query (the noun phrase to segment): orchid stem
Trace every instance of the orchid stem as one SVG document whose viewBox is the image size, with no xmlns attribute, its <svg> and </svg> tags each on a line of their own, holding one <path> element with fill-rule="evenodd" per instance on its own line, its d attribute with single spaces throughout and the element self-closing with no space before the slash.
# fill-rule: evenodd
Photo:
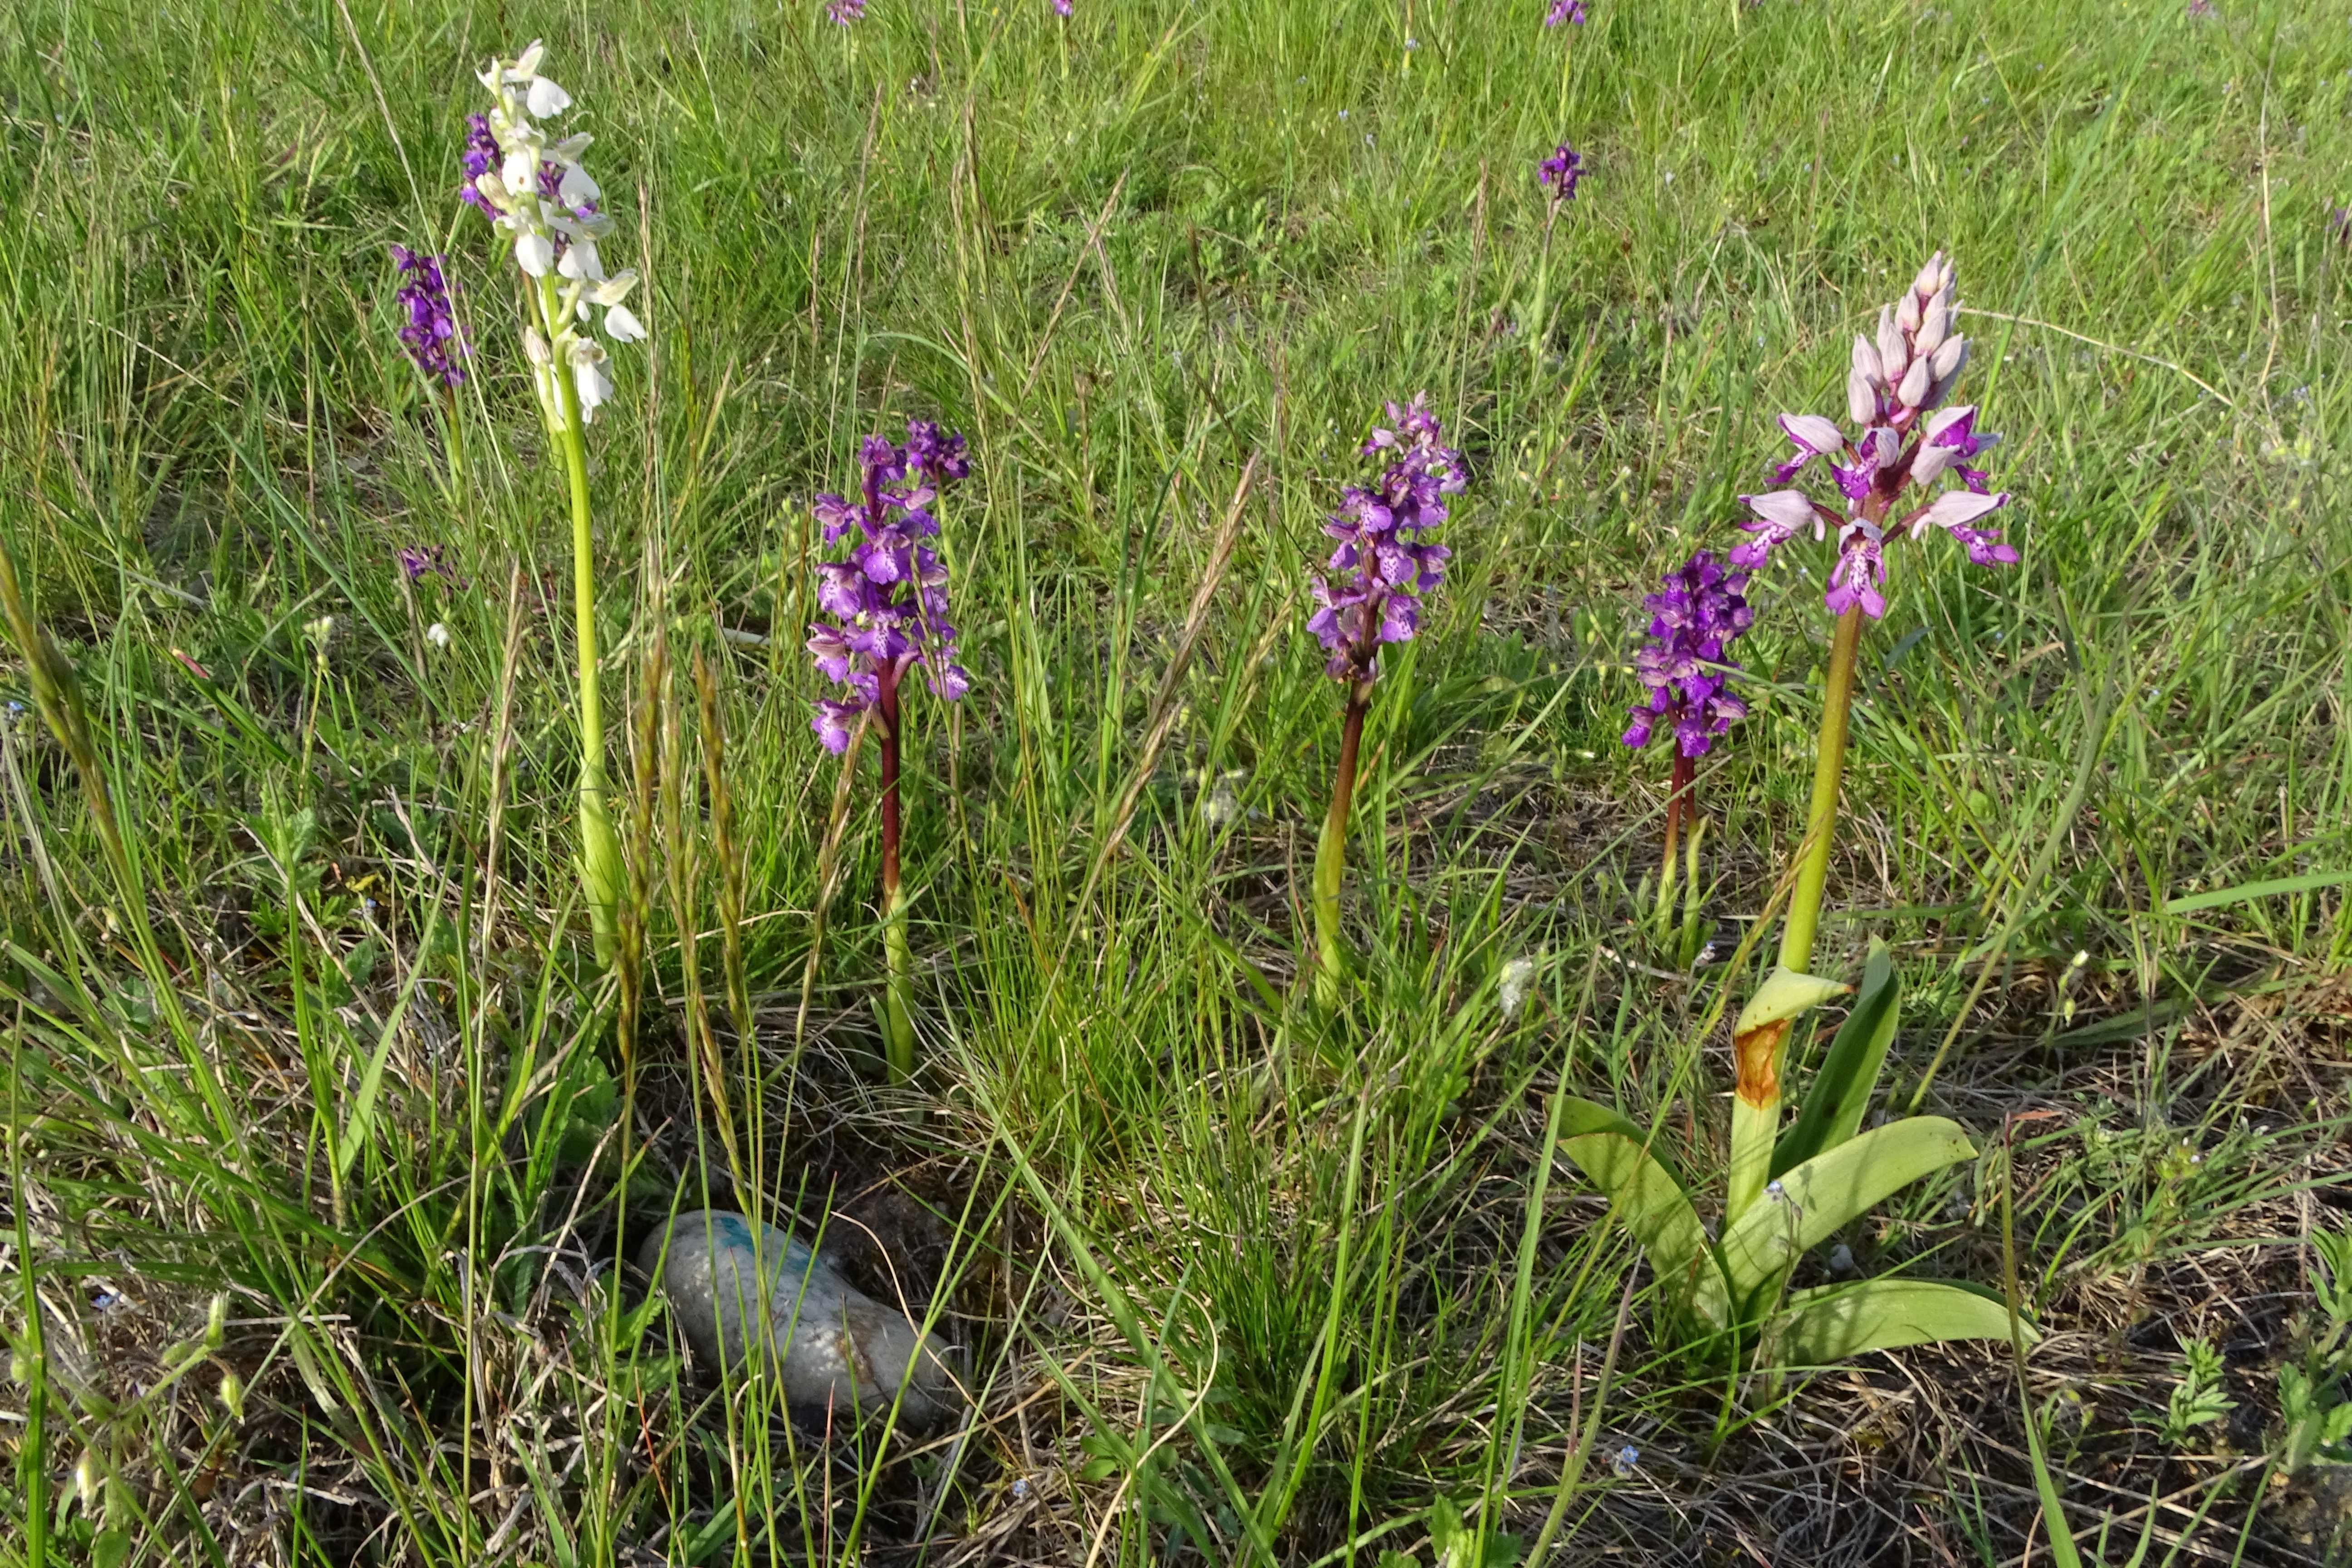
<svg viewBox="0 0 2352 1568">
<path fill-rule="evenodd" d="M 558 364 L 553 376 L 563 426 L 559 433 L 564 455 L 572 511 L 574 594 L 582 757 L 579 807 L 581 871 L 589 908 L 594 951 L 600 963 L 613 965 L 618 954 L 617 910 L 622 876 L 622 854 L 609 815 L 604 737 L 601 703 L 593 549 L 582 406 L 573 380 Z M 542 299 L 542 312 L 550 310 L 550 302 Z"/>
<path fill-rule="evenodd" d="M 1859 605 L 1840 616 L 1833 637 L 1807 826 L 1790 909 L 1783 929 L 1779 962 L 1800 973 L 1809 972 L 1833 840 L 1847 741 L 1854 676 L 1864 615 Z"/>
<path fill-rule="evenodd" d="M 1664 935 L 1671 917 L 1678 868 L 1678 852 L 1682 822 L 1690 813 L 1689 796 L 1695 769 L 1693 760 L 1684 754 L 1678 742 L 1672 744 L 1673 753 L 1669 799 L 1664 827 L 1662 866 L 1654 918 L 1660 935 Z"/>
<path fill-rule="evenodd" d="M 1801 974 L 1809 973 L 1833 838 L 1848 733 L 1854 675 L 1864 613 L 1858 605 L 1841 615 L 1833 637 L 1805 838 L 1801 842 L 1796 879 L 1780 950 L 1779 967 Z M 1782 1098 L 1780 1081 L 1792 1020 L 1781 1020 L 1734 1039 L 1740 1071 L 1733 1103 L 1727 1220 L 1735 1221 L 1763 1194 L 1779 1131 Z"/>
<path fill-rule="evenodd" d="M 881 742 L 882 889 L 881 909 L 887 972 L 882 1010 L 887 1070 L 892 1083 L 906 1084 L 913 1077 L 915 1039 L 909 1005 L 911 960 L 907 928 L 907 904 L 901 881 L 901 826 L 899 780 L 899 694 L 897 678 L 884 674 L 875 704 Z"/>
<path fill-rule="evenodd" d="M 1340 922 L 1340 892 L 1344 871 L 1346 837 L 1358 771 L 1361 735 L 1370 699 L 1370 682 L 1352 685 L 1345 710 L 1340 752 L 1330 805 L 1318 842 L 1314 872 L 1313 898 L 1319 962 L 1316 980 L 1317 1000 L 1326 1008 L 1337 1007 L 1348 963 L 1348 951 Z"/>
</svg>

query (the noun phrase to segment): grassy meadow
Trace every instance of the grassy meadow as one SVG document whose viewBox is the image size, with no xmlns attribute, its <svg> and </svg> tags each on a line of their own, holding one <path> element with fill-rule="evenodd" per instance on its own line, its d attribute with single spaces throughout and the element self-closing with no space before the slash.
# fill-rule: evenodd
<svg viewBox="0 0 2352 1568">
<path fill-rule="evenodd" d="M 16 0 L 0 77 L 0 542 L 81 694 L 92 768 L 43 719 L 21 637 L 0 669 L 0 976 L 7 1135 L 0 1189 L 0 1564 L 1138 1563 L 2025 1563 L 2292 1564 L 2352 1561 L 2352 1294 L 2324 1247 L 2352 1222 L 2350 416 L 2352 16 L 2316 3 L 1591 3 L 1588 23 L 1547 30 L 1539 0 L 876 0 L 846 28 L 813 0 L 663 0 L 612 8 L 436 0 Z M 2046 1337 L 1877 1352 L 1828 1368 L 1724 1362 L 1667 1332 L 1643 1255 L 1555 1139 L 1563 1092 L 1616 1106 L 1703 1194 L 1722 1188 L 1737 1008 L 1768 966 L 1759 920 L 1802 832 L 1829 641 L 1822 545 L 1783 547 L 1738 650 L 1751 712 L 1704 762 L 1699 963 L 1640 919 L 1666 800 L 1664 754 L 1620 745 L 1644 593 L 1696 547 L 1727 548 L 1795 410 L 1840 411 L 1849 344 L 1937 247 L 1953 254 L 2015 566 L 1905 544 L 1864 647 L 1817 970 L 1845 978 L 1883 937 L 1906 991 L 1883 1099 L 1957 1120 L 1979 1155 L 1895 1194 L 1799 1266 L 1801 1285 L 1893 1269 L 2004 1292 Z M 578 869 L 570 512 L 525 360 L 510 251 L 455 194 L 476 69 L 540 37 L 575 107 L 649 338 L 611 351 L 615 396 L 586 433 L 607 751 L 637 966 L 597 963 Z M 905 843 L 919 1074 L 882 1075 L 873 757 L 849 784 L 811 732 L 816 492 L 854 489 L 858 438 L 914 416 L 963 432 L 973 469 L 940 504 L 969 696 L 908 698 Z M 789 1417 L 772 1384 L 698 1365 L 626 1258 L 680 1200 L 775 1215 L 959 1347 L 970 1408 L 944 1429 Z M 1384 401 L 1424 391 L 1469 467 L 1421 637 L 1389 650 L 1366 726 L 1344 913 L 1359 962 L 1342 1006 L 1318 1007 L 1308 880 L 1339 745 L 1340 696 L 1306 626 L 1329 515 Z M 397 342 L 393 244 L 445 255 L 474 356 L 445 405 Z M 1535 163 L 1565 140 L 1587 175 L 1549 231 Z"/>
</svg>

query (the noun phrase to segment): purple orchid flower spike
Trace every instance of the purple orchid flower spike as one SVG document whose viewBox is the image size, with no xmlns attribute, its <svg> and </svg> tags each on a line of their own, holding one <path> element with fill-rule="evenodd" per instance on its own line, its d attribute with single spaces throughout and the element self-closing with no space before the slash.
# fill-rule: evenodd
<svg viewBox="0 0 2352 1568">
<path fill-rule="evenodd" d="M 406 317 L 397 334 L 410 357 L 429 382 L 442 388 L 453 388 L 466 380 L 460 361 L 471 352 L 458 331 L 440 257 L 420 254 L 395 244 L 392 247 L 398 272 L 404 281 L 395 295 Z"/>
<path fill-rule="evenodd" d="M 1899 302 L 1882 310 L 1874 335 L 1854 338 L 1847 380 L 1849 429 L 1818 414 L 1783 414 L 1779 421 L 1794 451 L 1771 470 L 1776 483 L 1790 488 L 1817 458 L 1829 467 L 1842 506 L 1828 506 L 1801 489 L 1788 488 L 1740 498 L 1754 515 L 1743 527 L 1750 538 L 1729 553 L 1730 564 L 1749 570 L 1764 567 L 1778 546 L 1809 528 L 1818 539 L 1830 528 L 1837 531 L 1838 558 L 1831 572 L 1824 604 L 1840 616 L 1856 609 L 1873 620 L 1885 616 L 1885 545 L 1893 537 L 1944 528 L 1979 566 L 2015 563 L 2019 553 L 1981 521 L 2009 503 L 2010 494 L 1990 492 L 1989 474 L 1971 461 L 2000 439 L 1977 429 L 1974 405 L 1944 406 L 1967 361 L 1968 341 L 1957 333 L 1954 268 L 1939 252 L 1919 272 Z M 1947 473 L 1960 480 L 1963 489 L 1925 493 Z"/>
<path fill-rule="evenodd" d="M 1409 640 L 1418 629 L 1422 596 L 1439 585 L 1450 551 L 1422 537 L 1449 515 L 1444 499 L 1464 488 L 1461 454 L 1441 444 L 1441 424 L 1425 406 L 1422 395 L 1408 405 L 1387 404 L 1391 426 L 1375 428 L 1361 448 L 1363 456 L 1390 455 L 1393 459 L 1372 488 L 1349 487 L 1324 531 L 1339 542 L 1312 588 L 1318 608 L 1307 626 L 1330 654 L 1326 671 L 1333 679 L 1365 687 L 1377 679 L 1380 645 Z"/>
<path fill-rule="evenodd" d="M 818 603 L 833 621 L 812 624 L 807 647 L 819 673 L 845 689 L 840 696 L 822 701 L 811 726 L 829 751 L 844 752 L 857 715 L 877 708 L 887 721 L 894 721 L 898 682 L 909 669 L 920 665 L 932 690 L 951 701 L 969 689 L 969 676 L 951 658 L 958 630 L 949 618 L 946 565 L 927 541 L 940 532 L 930 507 L 940 487 L 970 472 L 962 437 L 925 421 L 910 421 L 905 446 L 870 436 L 861 446 L 862 485 L 856 501 L 831 492 L 817 497 L 813 507 L 827 545 L 849 542 L 845 559 L 818 563 Z"/>
<path fill-rule="evenodd" d="M 1650 617 L 1645 645 L 1634 655 L 1633 672 L 1649 695 L 1630 709 L 1632 721 L 1621 739 L 1638 751 L 1662 731 L 1673 737 L 1671 778 L 1664 835 L 1664 857 L 1658 889 L 1658 919 L 1663 925 L 1670 904 L 1683 824 L 1694 816 L 1696 763 L 1748 709 L 1729 689 L 1729 675 L 1739 667 L 1725 658 L 1727 647 L 1751 625 L 1755 616 L 1745 596 L 1747 573 L 1719 564 L 1713 553 L 1702 550 L 1663 579 L 1661 590 L 1643 600 Z M 1691 852 L 1695 899 L 1697 840 L 1694 835 Z M 1696 921 L 1694 901 L 1687 924 Z"/>
<path fill-rule="evenodd" d="M 829 0 L 824 11 L 828 18 L 842 26 L 846 27 L 864 17 L 867 0 Z"/>
<path fill-rule="evenodd" d="M 1634 657 L 1634 672 L 1650 695 L 1629 710 L 1633 721 L 1622 738 L 1626 746 L 1641 749 L 1661 730 L 1673 733 L 1680 757 L 1694 760 L 1705 754 L 1735 721 L 1747 715 L 1746 704 L 1728 690 L 1728 674 L 1739 667 L 1724 659 L 1726 647 L 1751 625 L 1755 616 L 1745 596 L 1747 573 L 1723 567 L 1710 552 L 1701 551 L 1663 580 L 1661 592 L 1647 596 L 1643 605 L 1651 614 L 1646 643 Z"/>
<path fill-rule="evenodd" d="M 881 901 L 887 975 L 881 1001 L 887 1058 L 893 1079 L 904 1082 L 914 1070 L 915 1037 L 910 1010 L 911 972 L 900 861 L 901 680 L 919 666 L 933 693 L 952 701 L 968 692 L 970 677 L 951 658 L 959 633 L 949 618 L 948 568 L 929 541 L 940 532 L 933 507 L 941 487 L 969 474 L 964 439 L 927 421 L 909 421 L 904 446 L 873 435 L 860 444 L 861 485 L 856 500 L 833 492 L 817 496 L 813 507 L 827 546 L 846 543 L 845 558 L 818 563 L 817 598 L 829 620 L 811 624 L 807 647 L 817 672 L 839 689 L 817 703 L 811 728 L 827 752 L 845 755 L 860 726 L 870 721 L 878 735 L 881 775 Z"/>
<path fill-rule="evenodd" d="M 1582 175 L 1582 158 L 1570 144 L 1563 142 L 1557 146 L 1552 153 L 1539 162 L 1538 171 L 1538 184 L 1545 191 L 1552 208 L 1574 199 L 1577 186 Z"/>
<path fill-rule="evenodd" d="M 1553 0 L 1545 19 L 1546 28 L 1555 28 L 1563 25 L 1584 25 L 1588 19 L 1585 5 L 1580 0 Z"/>
<path fill-rule="evenodd" d="M 1442 444 L 1443 427 L 1421 394 L 1407 404 L 1387 403 L 1388 424 L 1374 428 L 1360 447 L 1360 456 L 1390 459 L 1373 485 L 1347 487 L 1324 531 L 1339 542 L 1312 587 L 1318 607 L 1307 626 L 1329 655 L 1325 672 L 1347 689 L 1334 790 L 1316 854 L 1313 895 L 1318 956 L 1316 994 L 1324 1006 L 1336 1005 L 1348 955 L 1339 911 L 1345 847 L 1362 731 L 1383 644 L 1402 643 L 1417 635 L 1423 598 L 1441 584 L 1450 551 L 1425 537 L 1448 517 L 1447 498 L 1462 491 L 1466 482 L 1461 453 Z"/>
</svg>

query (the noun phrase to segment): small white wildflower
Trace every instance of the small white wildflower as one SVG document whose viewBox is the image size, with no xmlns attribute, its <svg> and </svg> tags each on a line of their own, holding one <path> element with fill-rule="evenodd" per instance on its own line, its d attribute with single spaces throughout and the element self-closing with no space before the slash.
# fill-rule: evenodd
<svg viewBox="0 0 2352 1568">
<path fill-rule="evenodd" d="M 426 642 L 436 649 L 445 650 L 450 646 L 451 636 L 445 623 L 436 622 L 427 627 L 424 635 Z"/>
<path fill-rule="evenodd" d="M 1244 811 L 1234 787 L 1234 782 L 1245 776 L 1242 770 L 1229 770 L 1219 777 L 1200 800 L 1200 809 L 1203 819 L 1213 827 L 1224 826 L 1239 819 Z"/>
<path fill-rule="evenodd" d="M 312 644 L 322 659 L 335 627 L 335 616 L 330 615 L 320 616 L 304 624 L 302 630 L 305 638 Z"/>
<path fill-rule="evenodd" d="M 1499 1002 L 1504 1016 L 1507 1019 L 1513 1017 L 1524 1004 L 1536 971 L 1536 962 L 1532 957 L 1522 955 L 1507 961 L 1502 968 L 1499 984 Z"/>
</svg>

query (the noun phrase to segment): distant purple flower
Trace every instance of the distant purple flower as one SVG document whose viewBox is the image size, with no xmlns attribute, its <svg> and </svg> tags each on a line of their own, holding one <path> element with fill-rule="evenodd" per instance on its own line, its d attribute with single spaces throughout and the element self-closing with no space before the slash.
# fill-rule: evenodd
<svg viewBox="0 0 2352 1568">
<path fill-rule="evenodd" d="M 1581 0 L 1553 0 L 1545 20 L 1547 28 L 1557 27 L 1564 24 L 1583 25 L 1588 19 L 1585 6 Z"/>
<path fill-rule="evenodd" d="M 446 545 L 404 545 L 396 551 L 396 560 L 406 582 L 415 584 L 428 576 L 439 576 L 455 587 L 465 587 L 466 582 L 449 563 Z"/>
<path fill-rule="evenodd" d="M 828 0 L 825 9 L 827 16 L 835 23 L 845 27 L 863 17 L 867 0 Z"/>
<path fill-rule="evenodd" d="M 1540 161 L 1538 166 L 1538 184 L 1544 189 L 1554 206 L 1573 199 L 1582 171 L 1582 158 L 1570 145 L 1564 142 L 1558 145 L 1552 154 Z"/>
<path fill-rule="evenodd" d="M 1646 645 L 1634 655 L 1634 672 L 1651 695 L 1630 710 L 1633 721 L 1621 739 L 1635 750 L 1647 745 L 1657 730 L 1672 731 L 1682 757 L 1698 758 L 1748 710 L 1743 701 L 1729 691 L 1727 671 L 1738 668 L 1724 658 L 1725 647 L 1752 623 L 1753 612 L 1745 599 L 1746 573 L 1724 570 L 1710 552 L 1701 551 L 1663 579 L 1662 591 L 1643 600 L 1651 615 Z"/>
<path fill-rule="evenodd" d="M 2326 225 L 2329 237 L 2340 244 L 2352 246 L 2352 207 L 2337 206 L 2330 210 Z"/>
<path fill-rule="evenodd" d="M 428 379 L 445 387 L 454 387 L 466 380 L 458 361 L 471 352 L 457 331 L 439 257 L 422 255 L 395 244 L 392 247 L 399 273 L 407 280 L 395 295 L 407 317 L 397 334 L 414 362 Z"/>
<path fill-rule="evenodd" d="M 2011 564 L 2021 558 L 1997 530 L 1977 525 L 2011 498 L 1990 491 L 1990 476 L 1971 461 L 2000 438 L 1977 430 L 1975 405 L 1942 406 L 1966 363 L 1968 344 L 1955 331 L 1954 269 L 1940 252 L 1921 269 L 1900 302 L 1882 311 L 1874 337 L 1856 335 L 1846 387 L 1851 431 L 1819 415 L 1783 414 L 1779 421 L 1794 454 L 1771 470 L 1776 482 L 1788 487 L 1818 458 L 1828 466 L 1843 507 L 1826 506 L 1801 489 L 1785 489 L 1739 498 L 1755 516 L 1742 526 L 1750 537 L 1729 553 L 1731 566 L 1752 569 L 1765 566 L 1775 548 L 1810 527 L 1816 539 L 1836 528 L 1838 552 L 1824 601 L 1835 615 L 1857 608 L 1874 619 L 1884 616 L 1885 542 L 1943 527 L 1979 565 Z M 1898 506 L 1916 486 L 1921 492 L 1949 472 L 1964 488 L 1923 495 Z"/>
<path fill-rule="evenodd" d="M 841 697 L 821 700 L 812 726 L 824 746 L 837 754 L 845 752 L 856 720 L 913 666 L 922 665 L 932 690 L 950 701 L 969 689 L 969 676 L 950 659 L 958 630 L 948 619 L 947 568 L 925 540 L 937 536 L 940 525 L 929 509 L 940 486 L 968 474 L 963 438 L 926 421 L 910 421 L 904 447 L 876 435 L 861 443 L 862 486 L 858 501 L 831 492 L 817 496 L 813 508 L 827 545 L 848 541 L 846 559 L 818 563 L 818 605 L 833 620 L 811 624 L 807 647 L 818 673 L 845 689 Z"/>
<path fill-rule="evenodd" d="M 2217 15 L 2212 0 L 2189 0 L 2186 9 L 2186 16 L 2191 19 L 2204 19 L 2212 17 Z"/>
<path fill-rule="evenodd" d="M 461 153 L 462 165 L 467 177 L 460 194 L 460 198 L 493 220 L 498 216 L 497 211 L 479 191 L 476 182 L 484 174 L 492 173 L 499 167 L 501 156 L 499 146 L 487 114 L 476 113 L 467 117 L 467 134 Z"/>
<path fill-rule="evenodd" d="M 1072 0 L 1052 0 L 1052 7 L 1056 16 L 1065 18 L 1071 16 L 1073 10 Z"/>
<path fill-rule="evenodd" d="M 1461 453 L 1441 445 L 1442 426 L 1418 395 L 1408 405 L 1386 405 L 1393 428 L 1376 428 L 1360 449 L 1362 456 L 1390 454 L 1393 459 L 1371 489 L 1349 486 L 1324 531 L 1340 542 L 1312 587 L 1318 608 L 1307 626 L 1330 654 L 1326 671 L 1332 679 L 1353 684 L 1376 679 L 1380 645 L 1409 640 L 1418 630 L 1422 597 L 1440 584 L 1449 550 L 1422 537 L 1449 515 L 1444 497 L 1459 492 L 1465 485 Z"/>
</svg>

